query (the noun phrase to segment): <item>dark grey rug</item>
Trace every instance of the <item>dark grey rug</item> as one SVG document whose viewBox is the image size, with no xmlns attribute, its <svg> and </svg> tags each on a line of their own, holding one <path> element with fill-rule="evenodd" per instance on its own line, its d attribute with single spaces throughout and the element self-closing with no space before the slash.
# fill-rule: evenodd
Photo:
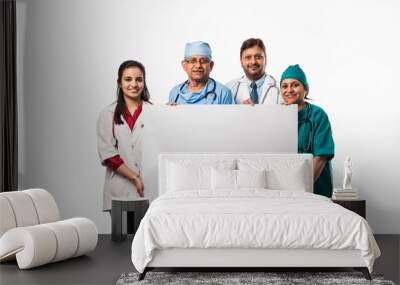
<svg viewBox="0 0 400 285">
<path fill-rule="evenodd" d="M 167 284 L 176 285 L 197 284 L 230 285 L 235 284 L 239 285 L 254 284 L 281 285 L 314 284 L 342 285 L 353 284 L 396 285 L 392 281 L 384 280 L 381 275 L 372 275 L 373 281 L 366 280 L 361 272 L 148 272 L 144 280 L 138 281 L 139 273 L 132 273 L 122 274 L 115 285 L 137 285 L 153 284 L 162 285 Z"/>
</svg>

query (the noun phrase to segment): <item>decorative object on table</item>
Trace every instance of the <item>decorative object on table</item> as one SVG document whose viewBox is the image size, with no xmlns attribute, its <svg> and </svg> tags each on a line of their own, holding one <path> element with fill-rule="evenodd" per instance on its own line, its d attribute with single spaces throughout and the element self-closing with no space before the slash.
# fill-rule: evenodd
<svg viewBox="0 0 400 285">
<path fill-rule="evenodd" d="M 289 284 L 324 284 L 328 285 L 339 284 L 351 284 L 356 285 L 360 284 L 392 285 L 396 285 L 391 280 L 384 280 L 383 275 L 372 275 L 373 281 L 365 280 L 361 272 L 149 272 L 147 278 L 138 282 L 138 277 L 139 273 L 134 273 L 122 274 L 115 285 L 136 285 L 155 284 L 159 285 L 196 284 L 203 284 L 224 285 L 228 284 L 232 285 L 237 284 L 237 285 L 264 284 L 268 285 Z"/>
<path fill-rule="evenodd" d="M 112 241 L 121 241 L 125 240 L 128 234 L 134 234 L 139 226 L 141 220 L 144 216 L 149 206 L 149 198 L 112 198 L 112 208 L 111 212 L 112 222 L 112 233 L 111 237 Z M 126 221 L 124 218 L 124 211 L 127 215 Z M 123 229 L 126 223 L 126 234 Z"/>
<path fill-rule="evenodd" d="M 0 262 L 16 259 L 20 269 L 26 269 L 86 254 L 94 250 L 97 244 L 98 236 L 97 226 L 90 220 L 86 218 L 74 218 L 66 220 L 60 220 L 59 210 L 53 197 L 50 193 L 43 189 L 28 189 L 30 190 L 6 192 L 0 193 L 0 206 L 1 212 L 0 235 Z"/>
<path fill-rule="evenodd" d="M 332 199 L 335 200 L 357 200 L 359 199 L 358 192 L 351 186 L 353 171 L 353 167 L 352 160 L 350 156 L 345 157 L 344 165 L 344 169 L 343 188 L 335 188 L 332 195 Z"/>
<path fill-rule="evenodd" d="M 345 159 L 344 166 L 344 170 L 343 189 L 346 190 L 352 190 L 351 181 L 352 180 L 353 168 L 352 161 L 350 156 L 348 156 Z"/>
</svg>

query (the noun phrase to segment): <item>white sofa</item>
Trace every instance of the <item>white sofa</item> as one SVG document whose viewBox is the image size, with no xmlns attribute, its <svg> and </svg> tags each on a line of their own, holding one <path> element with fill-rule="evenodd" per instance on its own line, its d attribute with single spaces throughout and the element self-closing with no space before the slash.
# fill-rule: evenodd
<svg viewBox="0 0 400 285">
<path fill-rule="evenodd" d="M 90 220 L 86 218 L 75 218 L 64 220 L 60 220 L 59 210 L 55 201 L 51 194 L 43 189 L 28 189 L 30 190 L 7 192 L 0 193 L 0 262 L 16 259 L 20 269 L 26 269 L 83 255 L 95 249 L 97 244 L 98 234 L 96 225 Z"/>
</svg>

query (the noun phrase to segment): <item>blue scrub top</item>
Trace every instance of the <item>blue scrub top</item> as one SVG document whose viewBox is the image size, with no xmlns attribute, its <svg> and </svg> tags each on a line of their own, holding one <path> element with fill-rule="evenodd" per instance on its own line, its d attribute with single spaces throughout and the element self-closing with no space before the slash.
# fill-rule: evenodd
<svg viewBox="0 0 400 285">
<path fill-rule="evenodd" d="M 200 91 L 191 93 L 188 89 L 188 82 L 186 81 L 176 86 L 170 91 L 169 96 L 169 102 L 175 102 L 175 100 L 177 104 L 235 104 L 231 91 L 224 85 L 209 78 L 204 88 Z M 215 86 L 215 90 L 212 94 L 211 92 L 214 88 Z M 207 93 L 207 97 L 205 96 Z"/>
<path fill-rule="evenodd" d="M 319 178 L 314 183 L 314 193 L 328 197 L 332 197 L 333 186 L 332 179 L 331 160 L 334 156 L 334 143 L 332 135 L 331 126 L 327 115 L 323 109 L 315 105 L 307 103 L 305 107 L 298 112 L 298 153 L 311 153 L 315 156 L 328 156 L 328 160 L 323 169 Z"/>
</svg>

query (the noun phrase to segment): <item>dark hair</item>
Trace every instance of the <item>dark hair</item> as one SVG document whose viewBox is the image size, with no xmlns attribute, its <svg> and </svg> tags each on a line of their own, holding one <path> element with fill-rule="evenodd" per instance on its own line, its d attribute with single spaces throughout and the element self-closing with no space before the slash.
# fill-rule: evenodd
<svg viewBox="0 0 400 285">
<path fill-rule="evenodd" d="M 146 83 L 146 77 L 145 70 L 144 66 L 140 62 L 132 60 L 127 60 L 121 64 L 118 70 L 118 75 L 117 84 L 118 82 L 117 91 L 117 103 L 116 108 L 114 114 L 114 120 L 115 124 L 123 124 L 122 120 L 121 119 L 121 115 L 124 111 L 126 107 L 126 104 L 124 99 L 123 92 L 120 86 L 122 78 L 122 75 L 125 70 L 125 69 L 135 67 L 139 68 L 142 72 L 143 74 L 144 84 L 144 88 L 140 96 L 141 100 L 147 102 L 149 102 L 150 96 Z"/>
<path fill-rule="evenodd" d="M 257 38 L 250 38 L 246 40 L 242 43 L 242 45 L 240 51 L 240 56 L 241 58 L 242 54 L 245 50 L 253 47 L 256 46 L 260 47 L 263 51 L 266 56 L 266 53 L 265 46 L 262 40 Z"/>
<path fill-rule="evenodd" d="M 312 98 L 308 98 L 309 93 L 309 89 L 308 85 L 306 89 L 305 87 L 305 91 L 307 91 L 305 93 L 304 100 L 314 100 Z"/>
</svg>

